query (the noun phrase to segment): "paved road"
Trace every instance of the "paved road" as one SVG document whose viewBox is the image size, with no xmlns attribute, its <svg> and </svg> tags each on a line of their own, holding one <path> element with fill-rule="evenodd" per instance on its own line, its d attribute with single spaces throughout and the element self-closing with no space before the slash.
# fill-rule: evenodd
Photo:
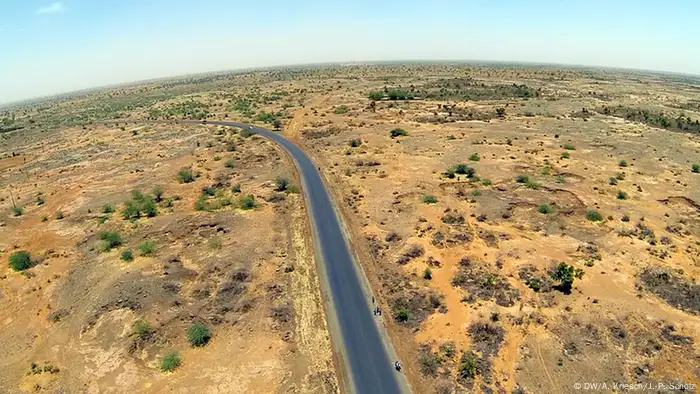
<svg viewBox="0 0 700 394">
<path fill-rule="evenodd" d="M 275 141 L 290 153 L 296 162 L 305 184 L 305 194 L 311 209 L 311 218 L 315 224 L 333 304 L 344 346 L 344 357 L 356 394 L 399 394 L 405 386 L 393 367 L 394 360 L 390 359 L 380 334 L 377 328 L 359 277 L 329 196 L 316 166 L 298 146 L 276 133 L 253 125 L 253 131 Z M 248 125 L 235 122 L 209 121 L 209 124 L 247 128 Z"/>
</svg>

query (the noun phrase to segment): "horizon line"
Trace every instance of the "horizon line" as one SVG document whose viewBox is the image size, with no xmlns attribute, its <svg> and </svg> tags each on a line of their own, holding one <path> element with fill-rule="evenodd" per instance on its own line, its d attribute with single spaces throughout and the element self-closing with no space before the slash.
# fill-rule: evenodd
<svg viewBox="0 0 700 394">
<path fill-rule="evenodd" d="M 173 75 L 136 80 L 127 82 L 120 82 L 51 94 L 37 96 L 14 101 L 0 102 L 0 109 L 5 109 L 5 107 L 20 106 L 34 102 L 59 98 L 63 96 L 72 95 L 121 87 L 129 87 L 138 85 L 198 76 L 213 75 L 219 75 L 291 68 L 366 65 L 401 64 L 460 64 L 491 65 L 498 64 L 505 65 L 554 66 L 560 68 L 589 69 L 643 72 L 667 75 L 674 75 L 700 78 L 700 73 L 686 73 L 674 71 L 630 68 L 626 67 L 604 66 L 577 64 L 520 61 L 500 60 L 438 59 L 405 59 L 403 60 L 356 60 L 310 63 L 298 63 L 215 70 Z"/>
</svg>

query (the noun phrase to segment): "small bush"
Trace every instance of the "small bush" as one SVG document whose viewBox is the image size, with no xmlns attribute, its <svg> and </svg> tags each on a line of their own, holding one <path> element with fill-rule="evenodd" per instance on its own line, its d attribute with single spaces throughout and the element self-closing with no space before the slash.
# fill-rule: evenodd
<svg viewBox="0 0 700 394">
<path fill-rule="evenodd" d="M 194 205 L 194 209 L 197 211 L 203 211 L 207 210 L 207 206 L 205 196 L 200 196 Z"/>
<path fill-rule="evenodd" d="M 468 352 L 464 352 L 460 360 L 459 369 L 459 374 L 462 379 L 471 379 L 475 378 L 477 371 L 478 366 L 476 356 L 470 351 Z"/>
<path fill-rule="evenodd" d="M 618 183 L 616 178 L 614 177 L 610 177 L 608 181 L 609 184 L 612 185 L 617 185 L 617 183 Z"/>
<path fill-rule="evenodd" d="M 36 199 L 36 204 L 39 206 L 43 205 L 45 202 L 45 201 L 42 195 L 38 195 Z"/>
<path fill-rule="evenodd" d="M 700 164 L 692 164 L 691 171 L 694 173 L 700 173 Z"/>
<path fill-rule="evenodd" d="M 22 206 L 16 206 L 11 209 L 11 210 L 14 216 L 18 217 L 22 215 L 24 211 Z"/>
<path fill-rule="evenodd" d="M 60 220 L 64 218 L 64 215 L 62 211 L 60 210 L 55 213 L 55 218 L 58 220 Z"/>
<path fill-rule="evenodd" d="M 393 138 L 401 136 L 407 136 L 408 134 L 406 130 L 400 128 L 396 128 L 392 130 L 391 129 L 390 134 L 391 138 Z"/>
<path fill-rule="evenodd" d="M 569 150 L 574 150 L 577 149 L 573 146 L 569 144 L 564 144 L 563 147 L 564 149 Z"/>
<path fill-rule="evenodd" d="M 104 204 L 102 210 L 103 213 L 105 214 L 109 214 L 114 212 L 114 206 L 110 204 Z"/>
<path fill-rule="evenodd" d="M 560 175 L 558 175 L 555 182 L 559 184 L 563 184 L 567 182 L 566 181 L 564 177 Z"/>
<path fill-rule="evenodd" d="M 232 193 L 239 193 L 241 192 L 241 188 L 240 184 L 234 184 L 231 189 Z"/>
<path fill-rule="evenodd" d="M 538 211 L 542 214 L 549 214 L 553 212 L 554 211 L 552 207 L 550 205 L 546 204 L 542 204 L 538 207 Z"/>
<path fill-rule="evenodd" d="M 590 221 L 602 221 L 603 219 L 601 214 L 595 210 L 590 209 L 588 210 L 587 210 L 585 214 L 586 218 Z"/>
<path fill-rule="evenodd" d="M 561 154 L 561 158 L 564 159 L 568 159 L 570 158 L 570 154 L 567 152 L 565 152 Z"/>
<path fill-rule="evenodd" d="M 256 204 L 253 195 L 248 194 L 250 195 L 242 196 L 239 200 L 239 205 L 241 209 L 248 210 L 252 209 L 256 207 Z"/>
<path fill-rule="evenodd" d="M 620 160 L 618 164 L 620 168 L 621 167 L 627 167 L 628 165 L 627 161 L 625 160 Z"/>
<path fill-rule="evenodd" d="M 142 339 L 146 338 L 152 333 L 152 329 L 148 322 L 144 320 L 138 319 L 133 325 L 133 330 L 134 334 L 135 334 Z"/>
<path fill-rule="evenodd" d="M 207 326 L 201 323 L 195 323 L 188 329 L 187 334 L 188 340 L 193 347 L 200 347 L 206 345 L 209 341 L 211 337 L 211 333 Z"/>
<path fill-rule="evenodd" d="M 23 271 L 31 267 L 32 263 L 30 254 L 26 251 L 17 251 L 10 255 L 9 260 L 9 264 L 11 268 L 15 271 Z"/>
<path fill-rule="evenodd" d="M 619 180 L 624 180 L 625 178 L 625 173 L 621 172 L 616 174 L 616 179 Z"/>
<path fill-rule="evenodd" d="M 182 363 L 181 357 L 178 352 L 174 351 L 170 351 L 161 359 L 160 364 L 160 368 L 162 372 L 172 372 L 178 368 Z"/>
<path fill-rule="evenodd" d="M 276 190 L 279 191 L 283 191 L 287 190 L 288 186 L 290 185 L 290 181 L 286 178 L 278 176 L 275 180 Z"/>
<path fill-rule="evenodd" d="M 624 200 L 626 200 L 628 197 L 627 193 L 623 191 L 618 191 L 617 195 L 617 199 Z"/>
<path fill-rule="evenodd" d="M 490 186 L 492 185 L 492 181 L 488 179 L 482 179 L 481 182 L 483 186 Z"/>
<path fill-rule="evenodd" d="M 145 256 L 152 255 L 155 249 L 155 245 L 153 242 L 149 241 L 143 241 L 138 247 L 139 251 L 142 256 Z"/>
<path fill-rule="evenodd" d="M 217 155 L 216 157 L 215 155 L 214 159 L 213 157 L 214 161 L 220 161 L 221 159 L 221 157 Z"/>
<path fill-rule="evenodd" d="M 474 168 L 470 167 L 465 164 L 461 163 L 460 163 L 451 167 L 451 168 L 447 170 L 446 174 L 451 174 L 453 178 L 455 173 L 456 174 L 465 175 L 469 178 L 472 178 L 475 174 L 476 172 Z M 450 177 L 449 175 L 447 176 Z"/>
<path fill-rule="evenodd" d="M 477 189 L 473 189 L 471 193 L 471 194 L 473 197 L 477 197 L 482 195 L 481 191 Z"/>
<path fill-rule="evenodd" d="M 189 183 L 194 181 L 195 179 L 194 175 L 191 169 L 186 167 L 184 167 L 179 170 L 177 177 L 180 183 Z"/>
<path fill-rule="evenodd" d="M 629 222 L 630 221 L 630 217 L 626 214 L 622 216 L 621 221 L 625 222 Z"/>
<path fill-rule="evenodd" d="M 41 218 L 41 222 L 46 222 L 48 221 L 48 217 L 46 215 L 42 215 Z"/>
<path fill-rule="evenodd" d="M 235 164 L 235 160 L 233 159 L 228 159 L 225 163 L 225 167 L 230 168 L 234 168 Z"/>
<path fill-rule="evenodd" d="M 111 249 L 122 245 L 122 238 L 118 232 L 110 231 L 101 232 L 99 236 L 102 241 L 104 241 L 104 246 L 103 251 L 110 251 Z"/>
<path fill-rule="evenodd" d="M 357 138 L 355 139 L 351 139 L 349 142 L 349 146 L 352 147 L 357 147 L 361 146 L 362 142 L 361 139 Z"/>
<path fill-rule="evenodd" d="M 429 268 L 424 269 L 423 278 L 428 280 L 432 279 L 432 270 Z"/>
<path fill-rule="evenodd" d="M 474 153 L 470 155 L 469 158 L 470 161 L 480 161 L 480 157 L 479 157 L 478 153 Z"/>
<path fill-rule="evenodd" d="M 423 202 L 429 204 L 434 204 L 438 202 L 438 198 L 433 195 L 424 195 L 423 198 Z"/>
<path fill-rule="evenodd" d="M 334 109 L 334 113 L 337 114 L 345 114 L 348 112 L 348 108 L 344 105 L 342 105 Z"/>
<path fill-rule="evenodd" d="M 528 180 L 525 184 L 526 187 L 535 190 L 539 190 L 541 186 L 539 183 L 533 180 Z"/>
<path fill-rule="evenodd" d="M 402 308 L 397 311 L 396 310 L 395 319 L 399 322 L 404 322 L 408 321 L 410 317 L 409 312 L 406 308 Z"/>
<path fill-rule="evenodd" d="M 515 179 L 516 182 L 519 183 L 525 183 L 529 182 L 529 177 L 526 175 L 518 175 Z"/>
<path fill-rule="evenodd" d="M 209 186 L 207 187 L 202 188 L 202 195 L 205 196 L 215 196 L 216 192 L 216 188 Z"/>
<path fill-rule="evenodd" d="M 160 186 L 155 186 L 152 190 L 152 192 L 153 198 L 155 202 L 159 203 L 162 201 L 164 192 L 163 188 Z"/>
<path fill-rule="evenodd" d="M 132 261 L 133 259 L 133 252 L 130 250 L 124 250 L 121 254 L 121 259 L 124 261 Z"/>
</svg>

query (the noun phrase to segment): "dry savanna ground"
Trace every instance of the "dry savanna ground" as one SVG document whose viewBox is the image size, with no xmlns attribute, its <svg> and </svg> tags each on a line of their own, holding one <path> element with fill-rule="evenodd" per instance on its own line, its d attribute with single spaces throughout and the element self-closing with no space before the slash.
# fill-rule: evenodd
<svg viewBox="0 0 700 394">
<path fill-rule="evenodd" d="M 3 393 L 36 392 L 59 393 L 189 392 L 214 393 L 329 393 L 337 390 L 331 351 L 302 201 L 291 162 L 274 144 L 258 136 L 242 135 L 234 130 L 198 125 L 129 125 L 114 126 L 56 127 L 18 132 L 5 140 L 2 161 L 2 201 L 0 253 L 5 264 L 0 277 L 0 297 L 4 305 L 0 313 L 0 386 Z"/>
<path fill-rule="evenodd" d="M 700 384 L 700 187 L 700 80 L 693 77 L 624 71 L 505 65 L 435 64 L 388 64 L 306 68 L 210 75 L 82 93 L 9 108 L 4 115 L 3 174 L 6 243 L 2 258 L 17 249 L 28 249 L 45 263 L 27 270 L 31 279 L 10 271 L 1 284 L 14 309 L 6 312 L 3 345 L 29 347 L 6 352 L 3 360 L 25 388 L 42 379 L 60 382 L 138 382 L 155 390 L 198 380 L 186 368 L 226 372 L 228 357 L 203 356 L 219 345 L 250 367 L 240 374 L 283 386 L 289 382 L 313 382 L 307 371 L 326 371 L 316 378 L 333 387 L 329 351 L 322 366 L 304 365 L 290 349 L 319 343 L 300 339 L 300 295 L 291 295 L 291 318 L 285 323 L 277 317 L 282 300 L 270 295 L 270 284 L 293 286 L 295 277 L 283 267 L 311 251 L 294 252 L 295 236 L 284 231 L 289 220 L 303 222 L 298 194 L 284 192 L 284 201 L 269 200 L 279 174 L 293 180 L 291 168 L 280 153 L 256 137 L 236 136 L 235 153 L 227 153 L 228 132 L 190 126 L 175 125 L 163 128 L 177 135 L 160 136 L 151 125 L 131 136 L 133 126 L 66 128 L 66 124 L 118 118 L 242 120 L 276 128 L 305 148 L 319 164 L 350 231 L 352 245 L 385 312 L 384 321 L 415 393 L 575 393 L 575 382 Z M 165 197 L 182 196 L 155 217 L 131 221 L 117 218 L 132 189 L 139 187 L 147 194 L 154 185 L 163 185 Z M 225 274 L 242 268 L 248 269 L 244 288 L 218 326 L 212 322 Z M 72 348 L 86 355 L 64 357 L 103 366 L 101 379 L 87 379 L 55 359 Z M 192 228 L 224 214 L 221 238 L 221 249 L 213 248 Z M 170 307 L 156 268 L 167 263 L 170 279 L 182 276 L 178 308 Z M 136 311 L 105 297 L 113 290 L 122 303 L 137 291 L 109 287 L 121 280 L 124 286 L 142 283 L 147 296 Z M 212 330 L 211 344 L 194 349 L 187 344 L 187 328 L 195 321 L 205 322 Z M 158 372 L 159 358 L 172 347 L 182 352 L 183 366 L 171 375 Z M 124 146 L 118 159 L 107 160 L 95 140 L 86 140 L 97 132 Z M 115 252 L 99 253 L 99 231 L 120 231 L 125 241 Z M 244 343 L 266 339 L 242 357 L 238 344 L 222 345 L 224 326 Z M 226 182 L 241 184 L 241 195 L 254 194 L 260 208 L 244 210 Z M 193 184 L 178 184 L 173 175 L 185 165 L 202 174 Z M 56 362 L 61 372 L 28 374 L 32 362 Z M 159 329 L 140 340 L 131 327 L 138 318 Z M 22 216 L 12 218 L 9 190 L 15 190 L 26 208 Z M 205 212 L 193 213 L 203 187 L 225 183 L 204 200 Z M 158 253 L 155 257 L 140 257 L 138 243 L 152 239 Z M 98 225 L 106 201 L 118 207 L 112 218 Z M 62 132 L 84 145 L 65 144 L 44 129 Z M 210 280 L 210 298 L 196 299 L 203 279 Z M 134 249 L 134 262 L 120 262 L 119 252 Z M 242 155 L 232 170 L 224 165 L 231 154 Z M 319 338 L 326 336 L 321 324 L 307 324 Z M 247 227 L 268 241 L 240 236 Z M 261 368 L 267 357 L 275 358 L 278 368 Z M 306 315 L 310 322 L 323 315 L 319 307 Z M 65 309 L 71 311 L 54 322 L 48 315 Z M 37 192 L 44 191 L 45 205 L 36 206 Z M 137 145 L 149 136 L 163 141 Z M 233 206 L 221 207 L 218 201 L 227 197 Z M 317 294 L 309 281 L 304 294 Z M 108 327 L 121 333 L 96 334 Z M 164 157 L 154 157 L 159 143 Z M 264 164 L 279 156 L 274 168 Z M 30 327 L 38 333 L 8 328 Z M 55 239 L 66 246 L 47 246 Z M 59 208 L 66 218 L 53 218 Z"/>
</svg>

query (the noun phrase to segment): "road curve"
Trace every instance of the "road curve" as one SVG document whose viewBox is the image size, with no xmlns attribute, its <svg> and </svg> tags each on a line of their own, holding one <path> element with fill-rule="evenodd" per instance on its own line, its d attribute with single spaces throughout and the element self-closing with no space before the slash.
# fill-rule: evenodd
<svg viewBox="0 0 700 394">
<path fill-rule="evenodd" d="M 404 380 L 394 369 L 394 360 L 390 359 L 387 349 L 391 345 L 383 342 L 375 321 L 376 317 L 370 314 L 371 307 L 368 301 L 333 205 L 316 166 L 301 148 L 280 135 L 269 130 L 252 126 L 253 131 L 274 141 L 283 147 L 295 160 L 304 184 L 304 190 L 310 212 L 310 218 L 314 223 L 326 276 L 341 337 L 335 343 L 342 342 L 346 371 L 356 394 L 399 394 L 408 390 Z M 246 128 L 250 125 L 236 122 L 208 121 L 208 124 Z"/>
</svg>

